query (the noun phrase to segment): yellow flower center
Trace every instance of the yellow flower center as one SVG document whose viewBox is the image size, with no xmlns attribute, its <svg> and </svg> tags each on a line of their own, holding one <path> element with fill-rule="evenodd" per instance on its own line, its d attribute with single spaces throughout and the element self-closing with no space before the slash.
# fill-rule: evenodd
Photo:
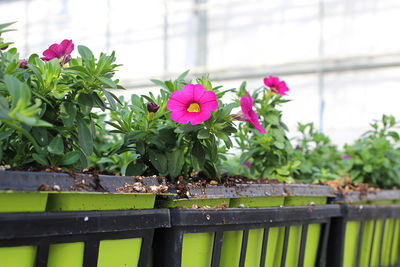
<svg viewBox="0 0 400 267">
<path fill-rule="evenodd" d="M 200 107 L 197 103 L 193 103 L 188 107 L 187 111 L 192 112 L 200 112 Z"/>
</svg>

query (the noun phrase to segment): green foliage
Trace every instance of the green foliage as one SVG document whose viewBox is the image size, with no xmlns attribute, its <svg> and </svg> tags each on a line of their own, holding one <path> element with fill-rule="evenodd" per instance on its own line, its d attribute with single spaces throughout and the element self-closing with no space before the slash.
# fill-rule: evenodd
<svg viewBox="0 0 400 267">
<path fill-rule="evenodd" d="M 114 51 L 110 56 L 101 53 L 97 60 L 88 48 L 83 46 L 78 46 L 80 57 L 72 59 L 68 64 L 64 65 L 57 59 L 53 59 L 47 62 L 41 60 L 38 55 L 34 54 L 29 57 L 26 69 L 20 68 L 19 54 L 14 47 L 0 52 L 0 163 L 22 168 L 33 167 L 40 165 L 55 165 L 76 169 L 81 169 L 89 166 L 91 157 L 94 149 L 93 143 L 96 136 L 96 127 L 101 129 L 102 125 L 96 125 L 93 118 L 97 117 L 95 112 L 96 108 L 103 110 L 115 108 L 118 100 L 108 89 L 122 88 L 118 85 L 118 80 L 112 80 L 116 68 Z M 0 27 L 0 33 L 5 32 L 3 23 Z"/>
<path fill-rule="evenodd" d="M 114 128 L 113 133 L 122 134 L 124 142 L 118 148 L 113 151 L 112 155 L 120 155 L 127 152 L 136 153 L 126 168 L 126 175 L 158 175 L 167 176 L 172 180 L 181 175 L 188 178 L 192 172 L 203 170 L 211 179 L 219 179 L 219 171 L 217 164 L 219 157 L 218 149 L 220 141 L 229 149 L 232 145 L 230 135 L 236 131 L 233 125 L 230 113 L 234 105 L 226 105 L 219 101 L 219 106 L 217 110 L 211 113 L 210 119 L 198 125 L 184 124 L 179 124 L 171 120 L 166 106 L 171 93 L 177 90 L 182 90 L 185 85 L 192 82 L 184 80 L 188 72 L 184 72 L 174 81 L 165 81 L 153 80 L 154 83 L 162 87 L 159 94 L 156 98 L 152 93 L 140 96 L 133 94 L 130 103 L 119 104 L 116 111 L 111 112 L 111 120 L 106 122 Z M 229 90 L 219 92 L 218 87 L 213 87 L 207 76 L 195 81 L 203 85 L 206 90 L 212 90 L 220 97 Z M 160 108 L 156 113 L 149 112 L 146 107 L 148 102 L 157 104 Z"/>
<path fill-rule="evenodd" d="M 311 183 L 315 181 L 320 181 L 325 182 L 328 180 L 340 178 L 348 170 L 349 166 L 346 166 L 347 161 L 341 159 L 341 154 L 335 145 L 333 145 L 328 137 L 322 133 L 316 130 L 313 123 L 302 124 L 298 123 L 298 130 L 301 135 L 296 141 L 297 145 L 293 156 L 295 160 L 301 162 L 298 169 L 294 174 L 295 178 L 304 182 Z"/>
<path fill-rule="evenodd" d="M 372 129 L 368 131 L 352 145 L 345 145 L 345 153 L 352 157 L 347 160 L 351 168 L 349 172 L 349 175 L 352 181 L 367 183 L 373 186 L 388 188 L 400 185 L 400 160 L 399 135 L 398 130 L 399 124 L 393 116 L 383 115 L 382 119 L 371 124 Z"/>
</svg>

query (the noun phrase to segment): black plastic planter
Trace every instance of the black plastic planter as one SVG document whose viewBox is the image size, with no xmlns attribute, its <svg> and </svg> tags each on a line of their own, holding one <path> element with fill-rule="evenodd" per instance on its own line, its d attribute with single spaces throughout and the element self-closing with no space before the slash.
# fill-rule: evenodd
<svg viewBox="0 0 400 267">
<path fill-rule="evenodd" d="M 336 218 L 332 220 L 330 239 L 329 243 L 327 267 L 353 267 L 376 266 L 388 267 L 389 266 L 396 267 L 400 266 L 399 256 L 400 252 L 399 240 L 400 232 L 400 205 L 342 205 L 342 217 Z"/>
<path fill-rule="evenodd" d="M 88 249 L 94 245 L 88 241 L 93 230 L 89 227 L 90 223 L 84 223 L 76 226 L 69 236 L 63 234 L 63 228 L 56 228 L 64 226 L 63 219 L 74 221 L 73 216 L 77 216 L 77 221 L 85 214 L 84 219 L 88 220 L 94 215 L 97 231 L 104 233 L 104 236 L 95 237 L 98 247 L 99 266 L 111 266 L 120 260 L 119 265 L 136 266 L 138 261 L 147 261 L 152 239 L 149 234 L 158 225 L 157 212 L 137 211 L 137 219 L 133 218 L 128 230 L 124 224 L 115 223 L 112 229 L 102 228 L 103 220 L 96 215 L 95 211 L 101 213 L 107 210 L 113 210 L 116 217 L 120 214 L 116 210 L 125 210 L 134 217 L 136 209 L 150 209 L 154 208 L 155 194 L 133 193 L 117 193 L 115 189 L 137 181 L 132 177 L 104 176 L 41 172 L 24 172 L 6 171 L 0 173 L 0 218 L 10 223 L 9 227 L 14 227 L 8 218 L 18 218 L 22 221 L 15 223 L 15 229 L 10 233 L 14 233 L 24 226 L 24 216 L 19 216 L 20 212 L 29 212 L 33 214 L 24 213 L 27 219 L 37 220 L 34 225 L 40 225 L 41 218 L 46 226 L 55 223 L 55 230 L 48 234 L 45 263 L 36 266 L 59 267 L 81 267 L 87 260 Z M 35 245 L 32 240 L 31 245 L 21 243 L 13 246 L 11 241 L 3 244 L 0 239 L 0 267 L 4 261 L 7 267 L 33 267 L 37 256 L 40 263 L 44 261 L 39 255 L 42 250 Z M 157 179 L 147 178 L 142 180 L 145 185 L 158 185 Z M 84 266 L 94 266 L 96 256 L 90 256 L 91 262 Z M 135 226 L 134 222 L 138 221 L 145 219 L 149 224 L 139 224 Z M 169 220 L 167 215 L 161 225 Z M 73 211 L 82 211 L 82 213 L 70 213 Z M 141 231 L 129 232 L 135 228 Z M 54 239 L 51 235 L 62 236 Z M 57 190 L 55 191 L 39 191 L 37 190 Z M 36 231 L 36 227 L 32 227 L 31 231 Z M 155 225 L 151 224 L 152 220 L 155 220 Z M 30 226 L 30 220 L 25 221 Z M 128 259 L 125 255 L 131 255 Z M 130 258 L 136 258 L 136 262 Z M 103 222 L 107 223 L 106 217 Z M 77 236 L 76 232 L 82 234 Z M 122 212 L 120 216 L 125 216 Z M 123 231 L 128 231 L 126 235 Z M 90 255 L 94 254 L 89 251 Z"/>
<path fill-rule="evenodd" d="M 294 184 L 239 184 L 235 186 L 219 186 L 215 185 L 201 186 L 192 185 L 188 187 L 187 195 L 189 199 L 176 199 L 171 195 L 162 197 L 157 203 L 163 207 L 178 207 L 182 206 L 186 208 L 208 206 L 208 207 L 221 206 L 221 202 L 226 201 L 224 207 L 236 208 L 275 207 L 305 205 L 319 205 L 326 204 L 329 197 L 334 197 L 333 189 L 329 186 Z M 208 266 L 214 235 L 210 232 L 203 232 L 199 233 L 185 233 L 183 237 L 184 247 L 182 254 L 183 262 L 195 258 L 190 251 L 199 251 L 197 262 L 198 266 Z M 239 227 L 237 231 L 231 230 L 223 232 L 223 244 L 221 248 L 220 267 L 238 266 L 240 261 L 241 247 L 243 240 L 243 230 Z M 268 230 L 268 247 L 265 260 L 272 266 L 280 266 L 285 238 L 285 227 L 274 226 Z M 261 247 L 263 241 L 264 227 L 249 229 L 247 241 L 248 250 L 245 262 L 245 266 L 253 266 L 260 261 Z M 288 230 L 290 234 L 287 246 L 286 266 L 297 266 L 301 243 L 302 226 L 293 226 Z M 312 239 L 308 243 L 309 248 L 305 255 L 305 266 L 315 265 L 317 250 L 322 228 L 321 224 L 311 224 L 307 229 L 307 235 Z"/>
<path fill-rule="evenodd" d="M 342 258 L 343 266 L 392 266 L 398 261 L 397 250 L 399 239 L 400 220 L 393 217 L 376 217 L 363 215 L 362 219 L 353 218 L 345 220 L 344 245 Z M 400 203 L 400 190 L 377 190 L 372 192 L 362 192 L 358 191 L 352 192 L 348 192 L 344 195 L 340 195 L 334 200 L 338 203 L 347 204 L 358 204 L 361 209 L 367 205 L 371 204 L 376 205 L 378 212 L 381 208 L 383 213 L 385 209 L 390 209 L 392 204 Z M 343 215 L 346 217 L 346 213 Z"/>
<path fill-rule="evenodd" d="M 44 267 L 48 266 L 49 256 L 49 251 L 54 244 L 84 242 L 84 252 L 83 267 L 104 266 L 122 266 L 115 255 L 121 256 L 125 263 L 127 256 L 129 264 L 124 266 L 134 266 L 147 267 L 150 255 L 154 231 L 157 228 L 169 226 L 169 210 L 165 209 L 149 210 L 109 211 L 90 211 L 46 213 L 6 213 L 0 214 L 0 249 L 10 249 L 9 253 L 13 253 L 11 249 L 28 246 L 37 248 L 34 263 L 29 266 Z M 121 251 L 112 247 L 114 240 L 124 240 L 128 242 L 141 239 L 139 250 L 135 251 Z M 24 267 L 19 263 L 14 261 L 13 257 L 22 257 L 16 250 L 15 254 L 9 254 L 5 257 L 0 257 L 0 266 L 13 267 Z M 66 262 L 59 262 L 57 266 L 64 266 L 75 267 L 74 259 L 66 259 Z M 109 262 L 102 260 L 105 255 L 113 252 L 115 262 Z"/>
<path fill-rule="evenodd" d="M 154 267 L 186 267 L 221 266 L 221 250 L 224 243 L 224 233 L 228 231 L 242 231 L 242 238 L 240 254 L 239 267 L 245 266 L 246 258 L 250 253 L 259 253 L 258 262 L 253 262 L 250 266 L 285 266 L 290 236 L 290 227 L 294 225 L 302 227 L 301 242 L 297 266 L 304 266 L 305 256 L 310 248 L 308 244 L 312 237 L 307 234 L 309 225 L 322 224 L 322 234 L 319 240 L 316 266 L 324 266 L 324 262 L 326 251 L 331 218 L 340 216 L 340 205 L 321 205 L 319 206 L 274 207 L 254 208 L 236 208 L 223 210 L 175 209 L 170 209 L 171 223 L 171 228 L 156 230 L 154 246 L 157 254 L 154 258 Z M 272 263 L 268 260 L 272 257 L 267 253 L 269 244 L 269 230 L 274 227 L 284 227 L 283 251 L 278 263 Z M 201 241 L 210 243 L 208 251 L 187 251 L 186 244 L 192 249 L 191 243 L 198 241 L 191 240 L 190 234 L 209 233 L 211 238 Z M 253 229 L 263 229 L 262 241 L 259 247 L 249 248 L 248 239 Z"/>
</svg>

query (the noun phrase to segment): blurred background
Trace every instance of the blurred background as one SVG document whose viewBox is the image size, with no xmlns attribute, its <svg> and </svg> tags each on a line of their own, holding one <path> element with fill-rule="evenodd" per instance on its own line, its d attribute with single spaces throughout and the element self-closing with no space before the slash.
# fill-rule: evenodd
<svg viewBox="0 0 400 267">
<path fill-rule="evenodd" d="M 53 43 L 59 43 L 64 39 L 72 39 L 75 45 L 86 45 L 95 53 L 116 51 L 117 63 L 123 64 L 117 76 L 128 90 L 116 94 L 128 95 L 157 89 L 148 79 L 171 79 L 191 68 L 191 77 L 209 73 L 214 85 L 220 84 L 227 88 L 238 87 L 243 80 L 247 80 L 249 91 L 263 85 L 263 78 L 270 75 L 278 76 L 285 81 L 290 89 L 289 96 L 292 101 L 283 107 L 284 119 L 294 135 L 298 122 L 313 122 L 338 145 L 353 141 L 369 128 L 369 123 L 374 119 L 380 119 L 383 114 L 391 114 L 400 120 L 400 36 L 397 30 L 400 23 L 400 0 L 176 0 L 129 1 L 112 0 L 0 0 L 0 23 L 18 21 L 14 26 L 18 31 L 7 33 L 6 40 L 13 41 L 23 57 L 33 53 L 40 54 Z M 77 50 L 72 55 L 77 56 Z"/>
</svg>

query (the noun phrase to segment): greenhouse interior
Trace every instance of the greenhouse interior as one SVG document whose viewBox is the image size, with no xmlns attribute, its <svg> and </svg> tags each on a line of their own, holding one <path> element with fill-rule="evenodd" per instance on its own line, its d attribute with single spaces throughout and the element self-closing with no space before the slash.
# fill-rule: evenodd
<svg viewBox="0 0 400 267">
<path fill-rule="evenodd" d="M 400 35 L 393 30 L 400 24 L 400 2 L 393 0 L 157 0 L 150 1 L 91 0 L 0 0 L 0 267 L 297 267 L 400 267 L 400 85 Z"/>
</svg>

